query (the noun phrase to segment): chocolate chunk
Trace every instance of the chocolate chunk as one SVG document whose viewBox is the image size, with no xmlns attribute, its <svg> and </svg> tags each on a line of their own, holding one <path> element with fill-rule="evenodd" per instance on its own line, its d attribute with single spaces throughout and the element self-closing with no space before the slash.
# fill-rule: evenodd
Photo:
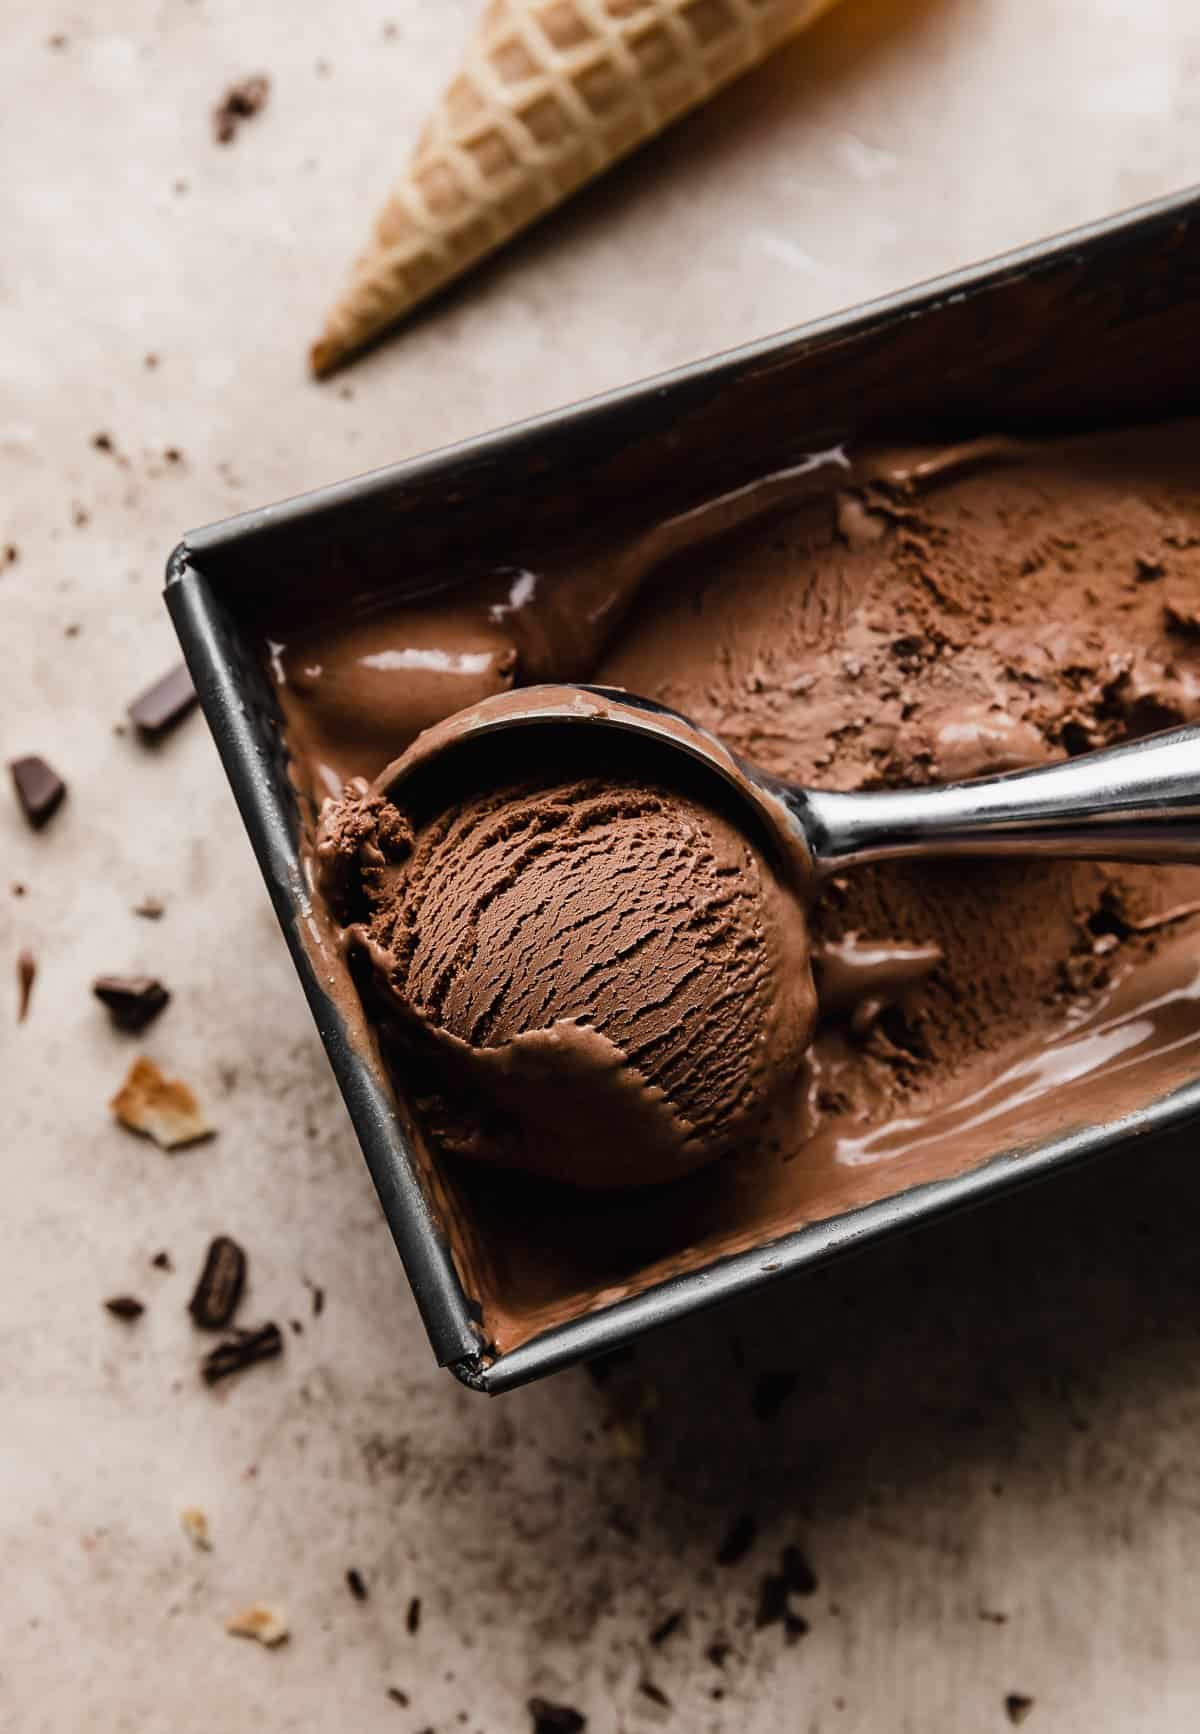
<svg viewBox="0 0 1200 1734">
<path fill-rule="evenodd" d="M 587 1718 L 574 1707 L 554 1703 L 539 1697 L 528 1699 L 528 1708 L 532 1721 L 533 1734 L 581 1734 L 587 1724 Z"/>
<path fill-rule="evenodd" d="M 145 1311 L 144 1303 L 132 1296 L 120 1295 L 107 1299 L 104 1303 L 107 1310 L 115 1317 L 125 1322 L 131 1323 L 140 1317 Z"/>
<path fill-rule="evenodd" d="M 17 1004 L 17 1023 L 24 1022 L 28 1014 L 37 968 L 36 960 L 31 950 L 24 948 L 18 953 L 16 965 L 18 991 Z"/>
<path fill-rule="evenodd" d="M 756 1520 L 750 1513 L 743 1513 L 735 1518 L 715 1556 L 715 1563 L 720 1566 L 731 1566 L 736 1564 L 748 1554 L 757 1539 L 758 1527 Z"/>
<path fill-rule="evenodd" d="M 239 1244 L 227 1235 L 219 1235 L 210 1242 L 205 1261 L 188 1305 L 188 1310 L 196 1327 L 206 1330 L 223 1330 L 232 1318 L 242 1294 L 246 1273 L 246 1256 Z"/>
<path fill-rule="evenodd" d="M 1034 1707 L 1034 1699 L 1028 1695 L 1017 1693 L 1008 1693 L 1004 1701 L 1006 1714 L 1011 1724 L 1018 1725 L 1028 1717 Z"/>
<path fill-rule="evenodd" d="M 67 787 L 64 781 L 42 757 L 30 755 L 11 760 L 9 766 L 18 800 L 28 823 L 36 829 L 41 828 L 55 813 L 66 795 Z"/>
<path fill-rule="evenodd" d="M 214 136 L 218 143 L 225 144 L 233 141 L 240 122 L 259 113 L 265 104 L 269 93 L 269 79 L 264 75 L 254 75 L 230 86 L 212 112 Z"/>
<path fill-rule="evenodd" d="M 270 1322 L 256 1329 L 239 1331 L 214 1347 L 201 1361 L 201 1373 L 205 1383 L 211 1385 L 258 1362 L 277 1357 L 282 1353 L 284 1339 L 277 1325 Z"/>
<path fill-rule="evenodd" d="M 165 1249 L 158 1252 L 150 1261 L 153 1267 L 168 1272 L 172 1271 L 174 1267 L 170 1254 Z"/>
<path fill-rule="evenodd" d="M 661 1647 L 679 1630 L 684 1618 L 684 1610 L 676 1610 L 664 1618 L 650 1633 L 649 1642 L 652 1647 Z"/>
<path fill-rule="evenodd" d="M 93 992 L 107 1007 L 115 1024 L 124 1031 L 138 1032 L 147 1026 L 167 1005 L 170 995 L 158 980 L 145 976 L 127 976 L 99 976 L 93 983 Z"/>
<path fill-rule="evenodd" d="M 421 1616 L 421 1598 L 413 1597 L 409 1602 L 406 1615 L 406 1629 L 410 1635 L 415 1635 L 419 1631 Z"/>
<path fill-rule="evenodd" d="M 187 716 L 197 702 L 196 692 L 185 664 L 179 663 L 127 706 L 127 713 L 144 740 L 156 740 L 162 738 Z"/>
<path fill-rule="evenodd" d="M 345 1575 L 347 1586 L 352 1596 L 359 1602 L 365 1602 L 368 1598 L 368 1591 L 365 1581 L 357 1568 L 352 1567 L 347 1570 Z"/>
</svg>

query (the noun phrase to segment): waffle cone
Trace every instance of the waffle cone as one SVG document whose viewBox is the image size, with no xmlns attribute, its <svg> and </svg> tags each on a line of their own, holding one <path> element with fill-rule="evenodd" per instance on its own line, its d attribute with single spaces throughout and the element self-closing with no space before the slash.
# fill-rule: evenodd
<svg viewBox="0 0 1200 1734">
<path fill-rule="evenodd" d="M 826 10 L 835 0 L 489 0 L 461 68 L 420 138 L 408 169 L 380 215 L 373 236 L 310 354 L 313 371 L 323 375 L 421 302 L 735 77 L 760 62 L 775 46 Z"/>
</svg>

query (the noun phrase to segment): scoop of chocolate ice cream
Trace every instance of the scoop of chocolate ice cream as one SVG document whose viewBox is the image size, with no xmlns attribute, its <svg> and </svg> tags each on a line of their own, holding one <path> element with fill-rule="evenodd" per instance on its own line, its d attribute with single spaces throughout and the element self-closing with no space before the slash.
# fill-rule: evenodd
<svg viewBox="0 0 1200 1734">
<path fill-rule="evenodd" d="M 645 1184 L 675 1177 L 723 1155 L 760 1128 L 776 1098 L 795 1078 L 812 1033 L 815 1007 L 803 910 L 769 863 L 726 816 L 696 799 L 632 776 L 527 782 L 470 798 L 411 830 L 383 797 L 353 793 L 327 811 L 320 849 L 328 873 L 353 886 L 358 920 L 352 928 L 418 1067 L 431 1062 L 437 1076 L 443 1126 L 458 1129 L 450 1141 L 475 1156 L 586 1186 Z"/>
</svg>

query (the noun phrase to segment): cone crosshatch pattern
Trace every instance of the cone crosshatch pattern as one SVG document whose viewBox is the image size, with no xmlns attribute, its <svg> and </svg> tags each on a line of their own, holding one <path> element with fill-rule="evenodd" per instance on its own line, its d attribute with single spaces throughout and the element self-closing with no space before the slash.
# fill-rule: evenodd
<svg viewBox="0 0 1200 1734">
<path fill-rule="evenodd" d="M 490 0 L 469 47 L 464 64 L 418 141 L 411 163 L 377 221 L 375 233 L 310 355 L 315 372 L 325 372 L 426 298 L 735 77 L 758 63 L 777 45 L 828 9 L 835 0 Z"/>
</svg>

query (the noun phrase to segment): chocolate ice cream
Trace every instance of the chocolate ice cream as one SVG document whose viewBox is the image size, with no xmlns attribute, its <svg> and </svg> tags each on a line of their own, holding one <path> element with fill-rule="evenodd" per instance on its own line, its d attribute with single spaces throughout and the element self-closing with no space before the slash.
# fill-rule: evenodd
<svg viewBox="0 0 1200 1734">
<path fill-rule="evenodd" d="M 458 1153 L 594 1188 L 672 1180 L 726 1153 L 761 1130 L 768 1113 L 794 1093 L 816 1013 L 803 910 L 774 868 L 723 813 L 678 791 L 626 773 L 570 779 L 541 778 L 470 796 L 412 830 L 394 806 L 378 794 L 354 792 L 326 813 L 317 853 L 340 884 L 351 943 L 368 954 L 385 1009 L 442 1082 L 441 1142 Z M 347 885 L 347 854 L 358 866 Z"/>
<path fill-rule="evenodd" d="M 485 690 L 556 677 L 622 685 L 680 709 L 770 772 L 825 788 L 883 787 L 968 777 L 1057 757 L 1200 717 L 1200 487 L 1194 466 L 1200 425 L 1176 424 L 1039 443 L 1006 440 L 855 456 L 833 451 L 655 525 L 641 501 L 550 555 L 538 541 L 497 550 L 492 572 L 416 602 L 375 594 L 358 613 L 271 622 L 272 660 L 298 784 L 318 800 L 348 775 L 375 776 L 418 731 L 460 704 L 463 674 L 411 684 L 412 648 L 428 672 L 489 652 Z M 433 913 L 447 939 L 472 898 L 470 873 L 426 901 L 365 899 L 352 938 L 377 950 L 368 1003 L 375 1037 L 428 1141 L 432 1187 L 450 1189 L 445 1220 L 490 1339 L 505 1350 L 560 1319 L 919 1183 L 935 1182 L 1071 1129 L 1128 1115 L 1200 1073 L 1200 1013 L 1195 952 L 1200 871 L 1047 861 L 895 864 L 832 881 L 810 915 L 819 1008 L 799 1101 L 775 1102 L 720 1158 L 662 1188 L 585 1194 L 457 1157 L 487 1142 L 483 1109 L 414 1043 L 520 1038 L 537 1016 L 578 1015 L 578 1007 L 538 997 L 536 969 L 490 1027 L 486 1017 L 516 958 L 497 955 L 437 992 L 438 956 L 414 973 L 392 948 L 404 911 Z M 660 1084 L 679 1116 L 699 1115 L 700 1072 L 720 1050 L 716 1038 Z M 423 821 L 465 839 L 481 821 L 471 806 Z M 642 1001 L 630 992 L 621 1038 L 638 1046 Z M 409 862 L 433 863 L 432 831 L 417 830 Z M 804 998 L 787 1048 L 786 1071 L 811 1012 Z M 385 705 L 368 703 L 369 684 L 392 668 Z M 585 1116 L 549 1114 L 559 1143 Z M 633 974 L 603 977 L 613 1008 Z M 438 1008 L 413 1021 L 405 994 Z M 399 966 L 401 999 L 379 998 Z M 497 914 L 497 938 L 520 928 Z"/>
</svg>

